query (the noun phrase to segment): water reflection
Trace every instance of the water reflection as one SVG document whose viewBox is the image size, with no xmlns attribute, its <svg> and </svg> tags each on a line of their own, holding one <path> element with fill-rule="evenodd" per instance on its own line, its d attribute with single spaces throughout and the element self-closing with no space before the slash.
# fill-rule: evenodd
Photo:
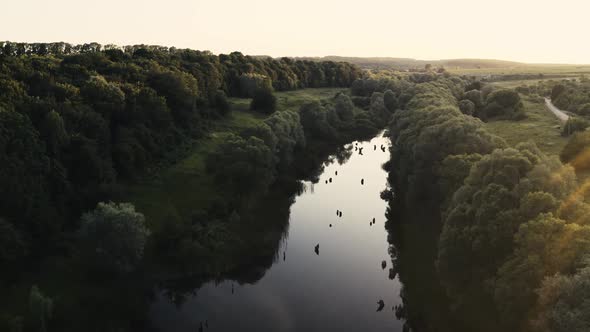
<svg viewBox="0 0 590 332">
<path fill-rule="evenodd" d="M 435 267 L 435 261 L 437 253 L 437 241 L 440 230 L 440 214 L 437 206 L 429 206 L 426 202 L 424 205 L 410 208 L 394 200 L 388 211 L 388 220 L 386 226 L 389 231 L 390 251 L 393 267 L 389 270 L 390 278 L 398 277 L 403 286 L 399 294 L 404 303 L 393 307 L 395 316 L 406 321 L 405 331 L 432 332 L 452 332 L 469 331 L 464 328 L 462 321 L 463 317 L 455 317 L 448 306 L 448 299 L 438 279 Z"/>
<path fill-rule="evenodd" d="M 291 206 L 287 224 L 282 225 L 282 219 L 269 219 L 262 215 L 258 216 L 260 228 L 252 230 L 269 237 L 269 241 L 280 239 L 269 260 L 264 253 L 247 263 L 244 270 L 251 276 L 246 279 L 239 270 L 235 275 L 204 283 L 197 291 L 182 286 L 182 280 L 164 285 L 151 309 L 152 322 L 163 331 L 197 331 L 207 322 L 211 331 L 325 331 L 329 330 L 348 331 L 402 331 L 403 322 L 397 319 L 394 309 L 402 304 L 400 297 L 400 284 L 393 272 L 382 264 L 391 254 L 385 228 L 386 202 L 380 199 L 380 192 L 385 188 L 387 175 L 380 166 L 390 158 L 385 147 L 389 144 L 387 138 L 377 137 L 368 142 L 355 142 L 342 147 L 336 155 L 330 157 L 310 178 L 314 181 L 305 182 L 300 194 Z M 182 301 L 172 301 L 170 291 L 184 294 Z M 265 209 L 274 210 L 280 203 L 269 199 Z M 286 215 L 290 208 L 280 206 Z M 276 224 L 269 232 L 268 226 Z M 277 237 L 277 231 L 283 232 Z"/>
</svg>

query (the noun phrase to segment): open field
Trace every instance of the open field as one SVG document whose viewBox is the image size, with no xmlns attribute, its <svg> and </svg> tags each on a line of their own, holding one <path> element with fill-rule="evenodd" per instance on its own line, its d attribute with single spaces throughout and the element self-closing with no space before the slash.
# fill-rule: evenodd
<svg viewBox="0 0 590 332">
<path fill-rule="evenodd" d="M 558 155 L 568 140 L 560 135 L 561 131 L 561 122 L 550 112 L 545 107 L 542 99 L 533 99 L 522 96 L 525 107 L 527 118 L 520 121 L 503 120 L 491 121 L 486 123 L 486 129 L 492 133 L 504 138 L 510 146 L 514 146 L 519 143 L 530 140 L 536 143 L 539 148 L 545 153 L 549 155 Z"/>
<path fill-rule="evenodd" d="M 471 68 L 449 67 L 444 67 L 451 73 L 462 75 L 484 76 L 491 75 L 532 75 L 539 74 L 541 79 L 544 76 L 578 76 L 585 73 L 590 73 L 590 65 L 558 65 L 546 64 L 548 65 L 540 64 L 524 64 L 519 66 L 488 68 Z"/>
<path fill-rule="evenodd" d="M 489 83 L 499 87 L 512 89 L 524 85 L 535 85 L 541 82 L 548 81 L 560 81 L 565 79 L 570 80 L 579 78 L 582 75 L 571 75 L 573 76 L 561 77 L 538 78 L 526 79 L 509 80 L 501 81 L 497 81 Z"/>
</svg>

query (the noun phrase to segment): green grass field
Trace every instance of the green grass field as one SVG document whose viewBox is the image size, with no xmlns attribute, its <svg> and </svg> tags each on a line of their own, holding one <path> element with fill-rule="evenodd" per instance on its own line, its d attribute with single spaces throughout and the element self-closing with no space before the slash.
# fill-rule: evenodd
<svg viewBox="0 0 590 332">
<path fill-rule="evenodd" d="M 553 80 L 554 81 L 560 81 L 564 79 L 575 79 L 580 77 L 580 75 L 572 75 L 572 76 L 556 78 L 554 77 L 546 78 L 538 79 L 540 78 L 531 79 L 515 80 L 499 81 L 491 83 L 492 84 L 499 87 L 512 89 L 521 86 L 525 85 L 530 86 L 535 85 L 541 82 L 549 81 Z"/>
<path fill-rule="evenodd" d="M 508 75 L 525 74 L 529 75 L 534 74 L 541 74 L 544 76 L 550 75 L 557 76 L 578 76 L 584 73 L 590 73 L 590 65 L 562 65 L 540 64 L 523 64 L 525 65 L 507 67 L 487 68 L 457 68 L 449 67 L 445 69 L 454 74 L 463 75 L 483 76 L 490 75 Z"/>
<path fill-rule="evenodd" d="M 230 98 L 232 110 L 231 116 L 224 120 L 217 123 L 215 129 L 205 138 L 198 141 L 191 152 L 184 158 L 177 163 L 161 171 L 157 178 L 130 185 L 125 188 L 123 197 L 125 201 L 132 202 L 138 211 L 144 214 L 151 227 L 156 227 L 164 221 L 188 217 L 197 209 L 208 206 L 210 202 L 220 197 L 221 193 L 216 188 L 212 178 L 206 174 L 205 163 L 207 155 L 223 142 L 225 136 L 233 132 L 238 132 L 242 128 L 251 126 L 263 120 L 265 116 L 248 110 L 250 99 Z M 297 110 L 303 103 L 314 100 L 328 98 L 345 89 L 324 88 L 320 89 L 309 89 L 276 93 L 279 111 L 294 109 Z"/>
<path fill-rule="evenodd" d="M 563 147 L 567 142 L 568 139 L 561 136 L 561 122 L 550 112 L 545 107 L 543 101 L 522 96 L 525 107 L 527 118 L 519 121 L 503 120 L 490 121 L 485 124 L 487 130 L 492 133 L 504 138 L 512 147 L 519 143 L 530 140 L 536 143 L 539 148 L 548 155 L 559 155 Z"/>
</svg>

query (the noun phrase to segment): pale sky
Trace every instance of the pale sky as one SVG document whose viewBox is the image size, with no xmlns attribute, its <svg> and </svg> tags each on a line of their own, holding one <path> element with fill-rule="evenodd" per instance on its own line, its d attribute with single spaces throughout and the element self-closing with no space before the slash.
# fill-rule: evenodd
<svg viewBox="0 0 590 332">
<path fill-rule="evenodd" d="M 280 56 L 322 56 L 326 55 L 411 57 L 419 59 L 484 58 L 547 63 L 590 63 L 590 44 L 588 40 L 590 0 L 431 0 L 363 0 L 357 1 L 333 0 L 118 0 L 4 0 L 0 22 L 0 40 L 35 42 L 63 41 L 73 43 L 95 42 L 123 45 L 144 43 L 212 51 L 217 54 L 239 51 L 245 54 Z"/>
</svg>

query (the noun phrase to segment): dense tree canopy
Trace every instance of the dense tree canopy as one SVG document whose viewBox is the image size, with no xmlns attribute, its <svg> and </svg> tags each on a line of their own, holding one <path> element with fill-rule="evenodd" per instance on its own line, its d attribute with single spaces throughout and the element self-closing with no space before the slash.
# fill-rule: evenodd
<svg viewBox="0 0 590 332">
<path fill-rule="evenodd" d="M 560 158 L 562 162 L 566 163 L 570 163 L 577 171 L 582 171 L 586 170 L 590 168 L 590 131 L 585 131 L 581 132 L 574 133 L 567 143 L 564 147 L 560 154 Z"/>
<path fill-rule="evenodd" d="M 301 123 L 304 129 L 309 134 L 305 136 L 313 137 L 317 139 L 334 140 L 337 134 L 336 131 L 328 119 L 328 110 L 317 101 L 314 101 L 302 106 L 300 110 Z"/>
<path fill-rule="evenodd" d="M 97 202 L 107 200 L 116 192 L 119 183 L 136 180 L 158 164 L 175 158 L 177 148 L 206 134 L 216 120 L 227 115 L 230 110 L 227 96 L 252 97 L 258 90 L 266 92 L 255 101 L 262 101 L 260 109 L 267 114 L 276 111 L 276 98 L 265 91 L 281 91 L 312 87 L 347 87 L 362 74 L 356 66 L 341 62 L 320 62 L 245 56 L 238 52 L 216 55 L 208 52 L 144 45 L 120 47 L 93 43 L 80 45 L 61 43 L 24 43 L 0 42 L 0 163 L 0 215 L 23 235 L 22 240 L 28 242 L 30 236 L 45 235 L 31 247 L 32 253 L 47 246 L 61 246 L 59 242 L 52 241 L 60 232 L 76 230 L 81 213 L 95 207 Z M 288 127 L 274 128 L 278 123 L 277 119 L 269 121 L 279 142 L 273 149 L 290 149 L 282 132 Z M 293 127 L 301 126 L 298 119 L 286 113 L 281 119 L 292 117 Z M 290 139 L 302 134 L 287 133 Z M 350 117 L 345 109 L 341 116 Z M 287 161 L 293 154 L 280 158 Z M 297 137 L 297 144 L 305 140 Z"/>
<path fill-rule="evenodd" d="M 584 330 L 589 327 L 587 318 L 579 308 L 584 308 L 589 296 L 582 277 L 587 272 L 583 264 L 590 253 L 588 205 L 585 201 L 588 185 L 579 185 L 573 168 L 552 157 L 544 155 L 533 143 L 522 143 L 512 149 L 502 140 L 487 133 L 480 120 L 469 115 L 485 118 L 521 119 L 524 114 L 522 102 L 516 91 L 490 88 L 477 84 L 468 84 L 466 94 L 460 91 L 465 84 L 442 77 L 436 80 L 417 84 L 412 88 L 413 96 L 406 104 L 407 108 L 394 113 L 390 131 L 393 144 L 391 161 L 388 165 L 391 186 L 396 195 L 385 196 L 398 200 L 408 208 L 425 205 L 428 199 L 441 207 L 442 231 L 438 240 L 437 271 L 455 312 L 470 329 L 481 329 L 482 322 L 490 322 L 485 326 L 515 331 L 547 331 Z M 564 149 L 561 158 L 582 170 L 587 163 L 586 132 L 576 133 Z M 565 89 L 555 89 L 556 94 L 564 94 Z"/>
<path fill-rule="evenodd" d="M 399 193 L 416 198 L 437 197 L 442 193 L 435 187 L 437 175 L 436 171 L 447 156 L 473 153 L 486 154 L 491 152 L 495 148 L 504 144 L 500 138 L 491 135 L 484 130 L 482 122 L 478 119 L 462 114 L 456 105 L 461 94 L 462 86 L 461 82 L 449 80 L 441 76 L 437 81 L 417 84 L 414 90 L 417 94 L 407 103 L 408 110 L 400 110 L 394 113 L 391 128 L 392 139 L 395 143 L 392 152 L 392 165 L 396 168 L 393 186 L 400 188 Z"/>
<path fill-rule="evenodd" d="M 558 82 L 552 81 L 545 84 L 547 86 L 544 90 L 550 90 L 551 99 L 553 104 L 560 109 L 582 115 L 589 115 L 588 110 L 589 110 L 588 106 L 590 103 L 590 82 L 585 77 L 579 81 L 573 80 L 565 80 Z"/>
<path fill-rule="evenodd" d="M 564 332 L 568 331 L 575 332 L 588 330 L 590 327 L 590 310 L 588 298 L 590 297 L 590 270 L 585 262 L 583 266 L 579 268 L 575 274 L 571 275 L 556 274 L 545 279 L 539 292 L 540 295 L 539 306 L 541 308 L 534 325 L 538 329 L 542 331 Z"/>
<path fill-rule="evenodd" d="M 236 191 L 240 199 L 251 193 L 263 194 L 273 180 L 275 168 L 274 158 L 271 149 L 267 146 L 263 140 L 253 136 L 244 139 L 238 136 L 233 135 L 226 139 L 219 149 L 212 154 L 207 161 L 207 167 L 210 172 L 213 172 L 216 180 L 220 185 L 224 185 Z"/>
<path fill-rule="evenodd" d="M 81 226 L 78 234 L 82 257 L 90 268 L 108 272 L 131 272 L 137 267 L 143 256 L 145 246 L 149 232 L 146 225 L 144 215 L 135 211 L 134 205 L 127 203 L 116 204 L 112 203 L 99 203 L 95 210 L 84 214 L 81 221 Z"/>
<path fill-rule="evenodd" d="M 485 120 L 487 119 L 498 118 L 518 120 L 525 117 L 524 106 L 520 99 L 520 95 L 515 90 L 509 89 L 498 89 L 488 95 L 485 101 L 485 105 L 479 117 Z"/>
<path fill-rule="evenodd" d="M 281 168 L 287 167 L 293 162 L 295 151 L 306 146 L 306 139 L 303 127 L 301 123 L 299 113 L 295 111 L 282 111 L 274 114 L 264 121 L 270 128 L 277 139 L 276 148 L 275 152 L 278 157 Z"/>
</svg>

